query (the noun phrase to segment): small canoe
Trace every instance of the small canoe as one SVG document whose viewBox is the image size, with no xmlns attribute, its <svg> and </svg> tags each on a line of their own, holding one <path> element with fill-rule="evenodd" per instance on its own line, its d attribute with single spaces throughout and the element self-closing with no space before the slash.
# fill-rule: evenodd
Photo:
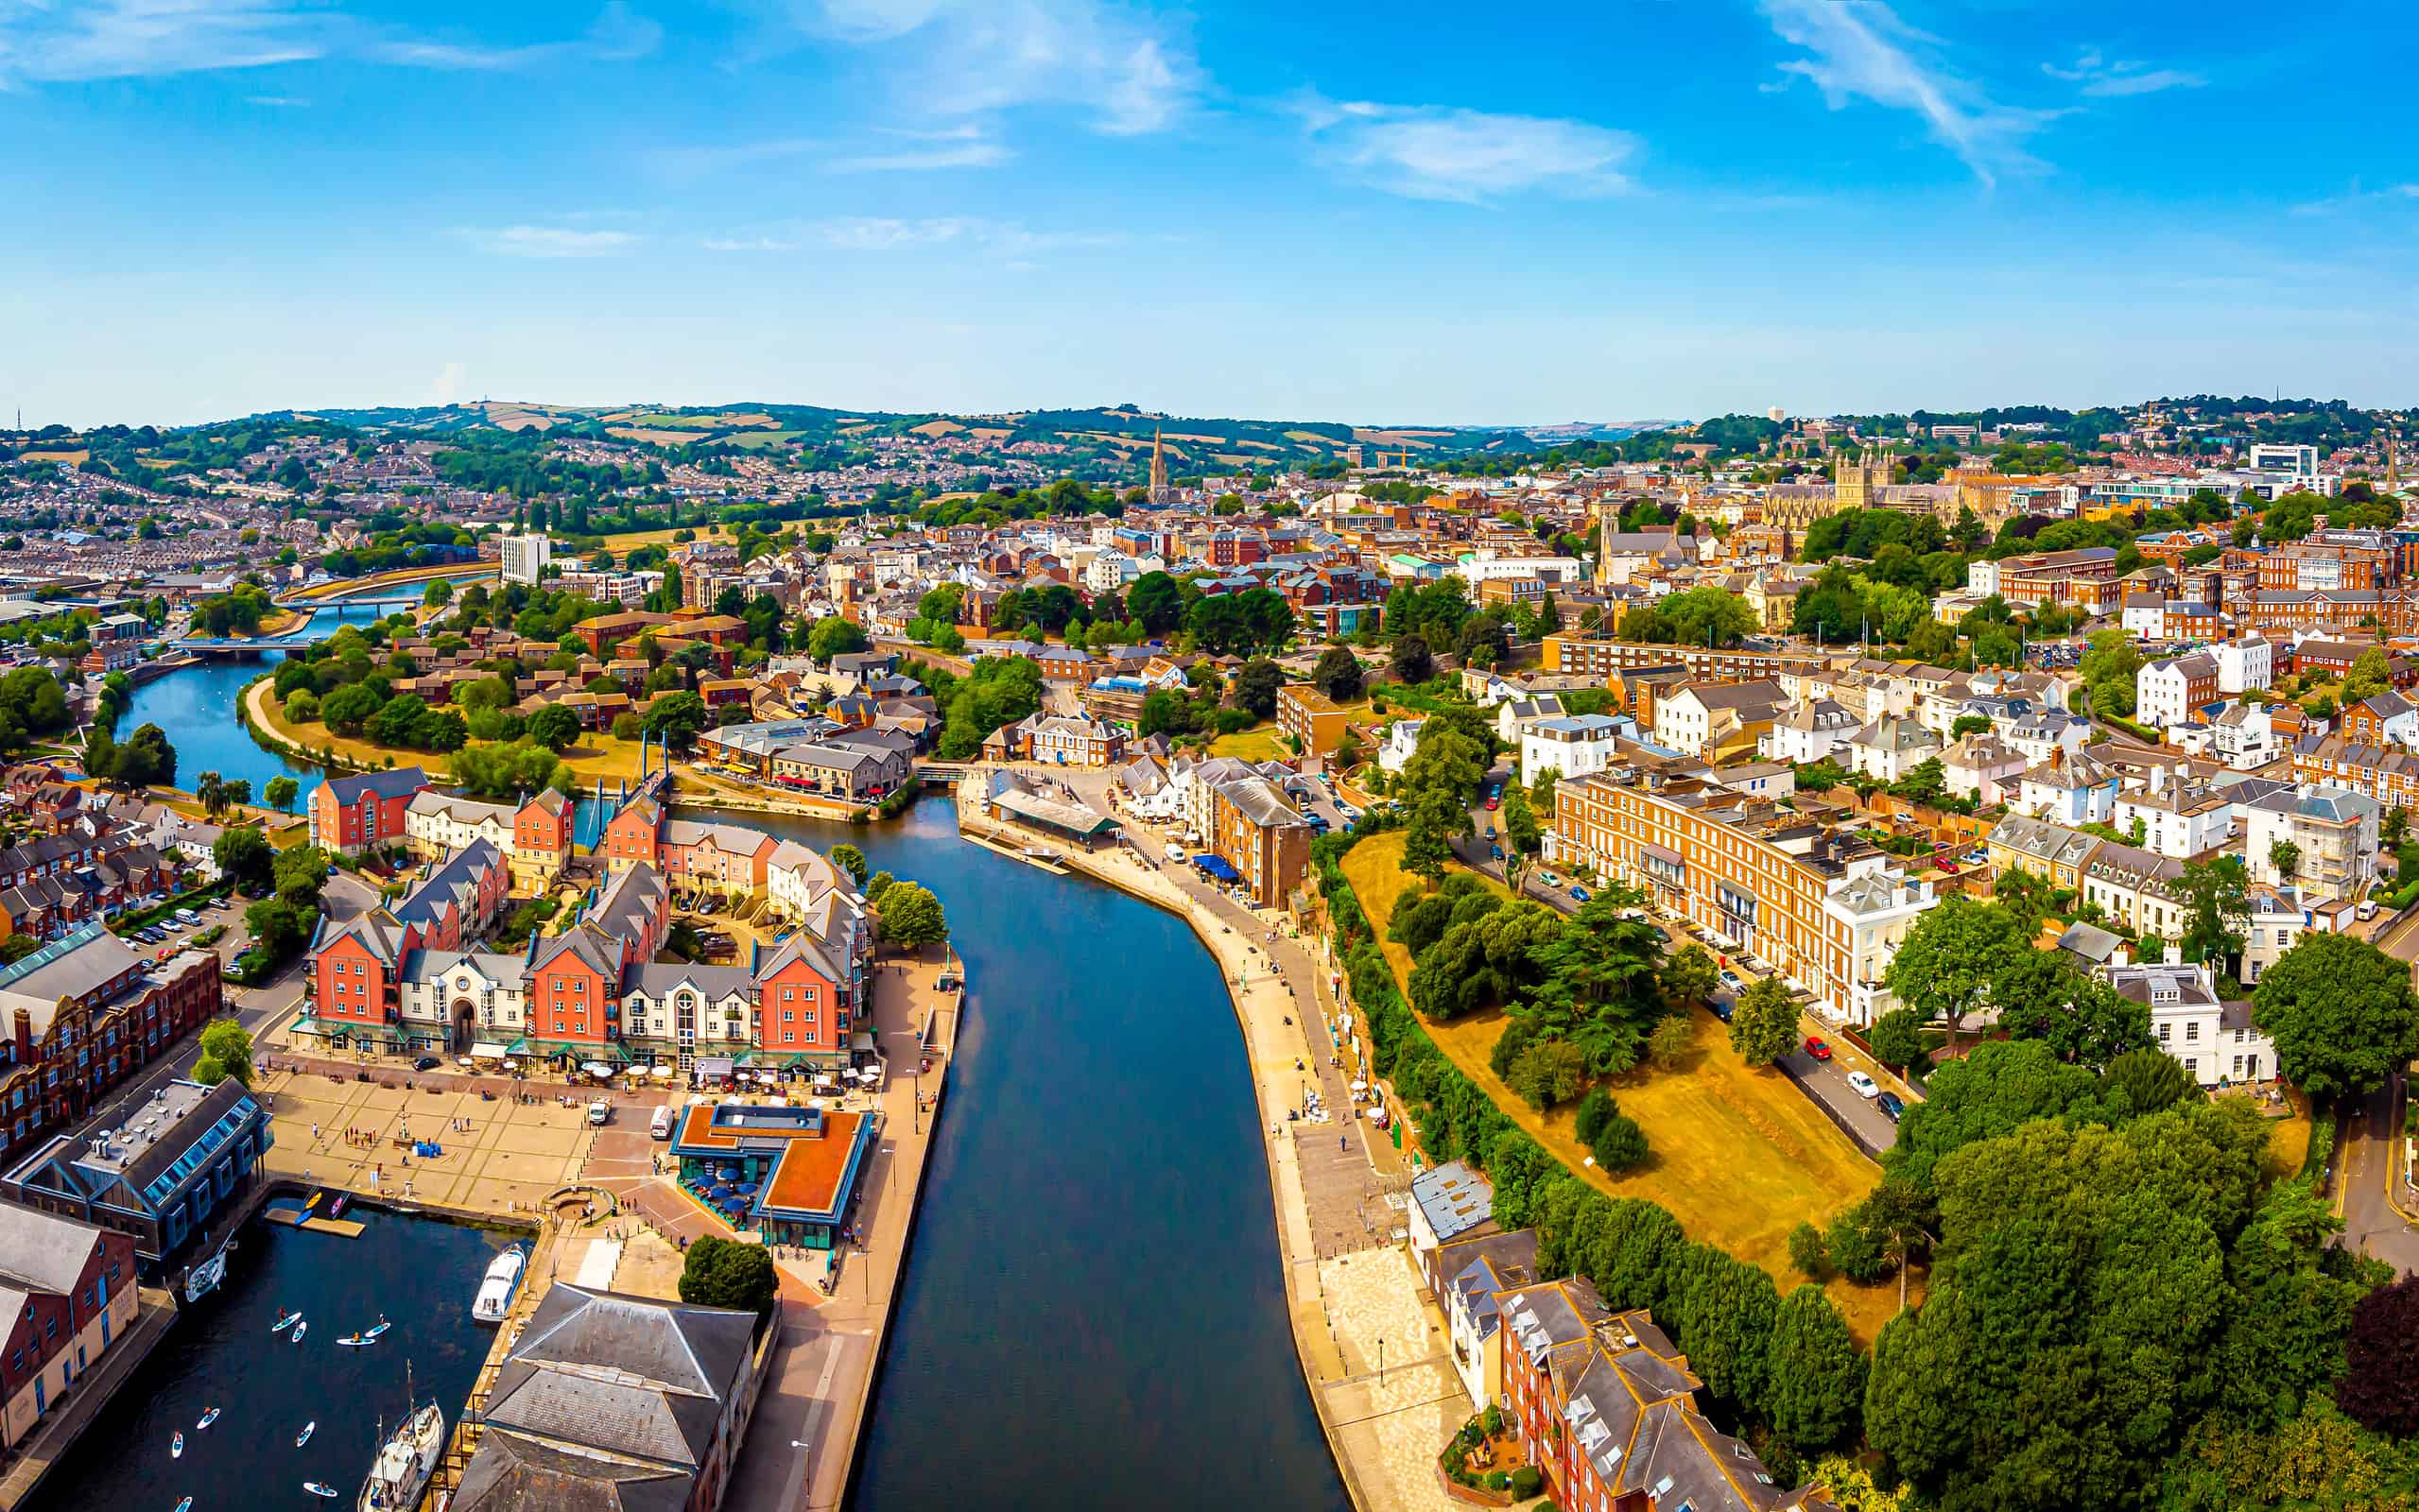
<svg viewBox="0 0 2419 1512">
<path fill-rule="evenodd" d="M 191 1512 L 194 1498 L 189 1495 L 182 1498 L 177 1505 L 175 1512 Z"/>
<path fill-rule="evenodd" d="M 375 1342 L 374 1338 L 357 1334 L 339 1338 L 337 1342 L 342 1347 L 365 1347 Z"/>
<path fill-rule="evenodd" d="M 280 1332 L 301 1320 L 303 1314 L 299 1311 L 285 1313 L 272 1324 L 270 1332 L 273 1333 Z"/>
<path fill-rule="evenodd" d="M 184 1446 L 183 1436 L 181 1430 L 173 1435 L 171 1450 L 172 1458 L 181 1458 Z"/>
<path fill-rule="evenodd" d="M 197 1432 L 206 1430 L 220 1417 L 220 1409 L 214 1406 L 207 1409 L 197 1423 Z"/>
<path fill-rule="evenodd" d="M 331 1205 L 328 1214 L 329 1218 L 337 1218 L 341 1216 L 349 1201 L 349 1196 L 345 1194 L 339 1194 Z"/>
<path fill-rule="evenodd" d="M 292 1342 L 299 1345 L 302 1341 L 307 1327 L 307 1321 L 302 1321 L 296 1323 L 292 1336 Z"/>
<path fill-rule="evenodd" d="M 361 1335 L 364 1339 L 373 1341 L 382 1336 L 391 1328 L 391 1324 L 382 1317 L 379 1322 Z"/>
<path fill-rule="evenodd" d="M 306 1481 L 303 1485 L 303 1489 L 316 1496 L 331 1499 L 337 1498 L 340 1493 L 335 1488 L 314 1481 Z"/>
<path fill-rule="evenodd" d="M 316 1429 L 316 1420 L 312 1420 L 300 1432 L 295 1442 L 295 1447 L 299 1449 L 304 1446 L 309 1440 Z"/>
</svg>

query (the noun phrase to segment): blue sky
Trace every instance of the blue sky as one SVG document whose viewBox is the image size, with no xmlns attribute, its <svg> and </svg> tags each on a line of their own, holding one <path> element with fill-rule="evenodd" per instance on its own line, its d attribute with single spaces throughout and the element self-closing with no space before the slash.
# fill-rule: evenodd
<svg viewBox="0 0 2419 1512">
<path fill-rule="evenodd" d="M 2402 54 L 2419 25 L 2394 7 L 1984 0 L 1611 0 L 1564 7 L 1203 3 L 1188 9 L 1093 0 L 746 0 L 370 7 L 314 0 L 0 0 L 0 412 L 22 404 L 28 422 L 189 422 L 263 408 L 506 398 L 570 403 L 780 401 L 901 409 L 1004 409 L 1130 401 L 1177 413 L 1478 423 L 2040 402 L 2078 404 L 2212 388 L 2408 402 L 2419 163 L 2395 92 L 2362 82 L 2360 61 Z"/>
</svg>

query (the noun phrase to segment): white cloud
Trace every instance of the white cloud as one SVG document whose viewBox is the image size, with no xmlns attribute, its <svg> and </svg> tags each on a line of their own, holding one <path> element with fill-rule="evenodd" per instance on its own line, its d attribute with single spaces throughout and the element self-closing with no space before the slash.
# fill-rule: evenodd
<svg viewBox="0 0 2419 1512">
<path fill-rule="evenodd" d="M 797 157 L 815 150 L 821 145 L 813 138 L 792 137 L 743 143 L 650 149 L 644 154 L 644 162 L 655 172 L 672 178 L 692 178 L 737 167 Z"/>
<path fill-rule="evenodd" d="M 2292 206 L 2295 215 L 2325 215 L 2359 209 L 2371 210 L 2419 203 L 2419 182 L 2399 182 L 2376 190 L 2364 190 L 2356 179 L 2345 194 Z"/>
<path fill-rule="evenodd" d="M 1624 170 L 1638 155 L 1641 144 L 1633 134 L 1573 119 L 1491 113 L 1453 108 L 1392 106 L 1370 102 L 1335 102 L 1313 96 L 1295 105 L 1322 158 L 1374 187 L 1409 198 L 1474 202 L 1497 195 L 1535 191 L 1577 198 L 1617 193 L 1632 187 Z"/>
<path fill-rule="evenodd" d="M 835 172 L 912 172 L 995 166 L 1008 161 L 1014 155 L 982 127 L 971 125 L 937 131 L 890 131 L 883 135 L 906 140 L 909 145 L 870 149 L 833 160 L 827 166 Z"/>
<path fill-rule="evenodd" d="M 1199 98 L 1203 79 L 1186 28 L 1176 20 L 1108 0 L 794 0 L 789 10 L 803 29 L 821 38 L 873 50 L 896 74 L 901 92 L 918 110 L 963 116 L 1023 106 L 1051 105 L 1089 111 L 1094 129 L 1111 135 L 1149 134 L 1170 127 Z"/>
<path fill-rule="evenodd" d="M 290 109 L 306 108 L 310 103 L 307 99 L 296 96 L 255 94 L 246 96 L 246 103 L 259 107 L 276 109 Z"/>
<path fill-rule="evenodd" d="M 1808 55 L 1780 64 L 1783 73 L 1813 81 L 1835 111 L 1858 98 L 1891 109 L 1906 111 L 1922 117 L 1933 138 L 1955 153 L 1986 186 L 2001 172 L 2037 170 L 2041 165 L 2021 148 L 2021 141 L 2059 113 L 2000 106 L 1975 84 L 1919 58 L 1914 50 L 1933 41 L 1904 23 L 1883 0 L 1761 0 L 1762 9 L 1778 37 Z"/>
<path fill-rule="evenodd" d="M 640 238 L 633 233 L 617 231 L 523 225 L 491 229 L 465 228 L 456 232 L 477 250 L 496 255 L 536 259 L 595 258 L 617 254 L 634 247 Z"/>
<path fill-rule="evenodd" d="M 624 0 L 611 0 L 579 40 L 504 47 L 441 41 L 388 29 L 302 0 L 0 0 L 0 88 L 15 78 L 50 81 L 153 77 L 252 68 L 345 56 L 406 66 L 483 70 L 513 68 L 557 59 L 601 61 L 628 60 L 652 51 L 661 40 L 661 26 L 631 10 Z"/>
<path fill-rule="evenodd" d="M 2126 97 L 2182 88 L 2200 88 L 2207 79 L 2193 72 L 2171 68 L 2152 68 L 2137 60 L 2106 61 L 2100 49 L 2089 47 L 2081 49 L 2071 68 L 2043 62 L 2042 72 L 2054 78 L 2082 85 L 2080 94 L 2088 97 Z"/>
<path fill-rule="evenodd" d="M 464 364 L 458 361 L 447 361 L 431 383 L 429 393 L 430 402 L 437 404 L 451 404 L 458 400 L 465 371 Z"/>
<path fill-rule="evenodd" d="M 972 249 L 987 256 L 1013 258 L 1063 249 L 1117 245 L 1126 239 L 1122 232 L 1032 229 L 1014 222 L 997 222 L 970 217 L 930 217 L 914 219 L 871 216 L 840 216 L 810 221 L 786 222 L 749 232 L 703 238 L 699 245 L 705 250 L 729 253 L 787 253 L 813 249 L 841 252 L 885 252 L 954 245 Z"/>
</svg>

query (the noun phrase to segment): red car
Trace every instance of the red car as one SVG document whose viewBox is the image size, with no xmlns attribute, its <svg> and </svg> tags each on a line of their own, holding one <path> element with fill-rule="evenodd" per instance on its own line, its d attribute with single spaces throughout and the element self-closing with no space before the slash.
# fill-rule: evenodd
<svg viewBox="0 0 2419 1512">
<path fill-rule="evenodd" d="M 1819 1037 L 1810 1036 L 1806 1039 L 1804 1047 L 1807 1055 L 1818 1061 L 1830 1061 L 1833 1052 L 1825 1040 Z"/>
<path fill-rule="evenodd" d="M 1499 805 L 1499 799 L 1490 798 L 1485 800 L 1485 809 L 1490 812 L 1497 811 Z"/>
</svg>

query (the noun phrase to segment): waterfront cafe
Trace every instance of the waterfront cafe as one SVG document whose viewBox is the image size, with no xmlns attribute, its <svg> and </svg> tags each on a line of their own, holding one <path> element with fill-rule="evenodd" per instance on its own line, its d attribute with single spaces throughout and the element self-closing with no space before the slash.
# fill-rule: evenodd
<svg viewBox="0 0 2419 1512">
<path fill-rule="evenodd" d="M 818 1107 L 759 1106 L 729 1102 L 689 1105 L 671 1142 L 681 1190 L 734 1231 L 755 1230 L 765 1243 L 832 1249 L 870 1155 L 875 1123 L 871 1115 Z"/>
</svg>

